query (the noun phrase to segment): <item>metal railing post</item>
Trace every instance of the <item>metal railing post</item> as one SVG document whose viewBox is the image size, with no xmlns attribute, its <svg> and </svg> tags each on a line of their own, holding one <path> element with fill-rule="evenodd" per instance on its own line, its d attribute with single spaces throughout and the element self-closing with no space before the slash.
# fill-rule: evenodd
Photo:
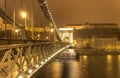
<svg viewBox="0 0 120 78">
<path fill-rule="evenodd" d="M 12 75 L 11 68 L 12 70 L 11 65 L 11 50 L 9 50 L 8 61 L 8 78 L 11 78 Z"/>
<path fill-rule="evenodd" d="M 23 48 L 19 48 L 20 60 L 19 58 L 20 62 L 19 73 L 23 73 L 23 63 L 22 54 Z"/>
</svg>

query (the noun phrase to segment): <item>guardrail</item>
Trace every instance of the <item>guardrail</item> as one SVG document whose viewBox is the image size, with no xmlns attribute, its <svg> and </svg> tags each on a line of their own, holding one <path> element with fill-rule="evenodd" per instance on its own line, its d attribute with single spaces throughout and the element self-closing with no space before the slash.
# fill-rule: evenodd
<svg viewBox="0 0 120 78">
<path fill-rule="evenodd" d="M 40 42 L 38 43 L 33 43 L 19 44 L 3 45 L 0 46 L 0 78 L 27 78 L 26 74 L 27 75 L 29 75 L 34 69 L 38 67 L 39 64 L 43 64 L 46 59 L 48 59 L 52 58 L 53 54 L 55 53 L 62 48 L 67 46 L 69 44 L 61 43 L 57 43 L 59 42 L 54 43 L 48 42 Z"/>
</svg>

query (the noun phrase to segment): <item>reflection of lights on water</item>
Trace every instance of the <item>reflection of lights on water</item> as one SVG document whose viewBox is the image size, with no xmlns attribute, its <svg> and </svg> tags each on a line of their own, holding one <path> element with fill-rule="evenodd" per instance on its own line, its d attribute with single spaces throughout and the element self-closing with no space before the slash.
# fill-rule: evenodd
<svg viewBox="0 0 120 78">
<path fill-rule="evenodd" d="M 118 66 L 120 63 L 120 55 L 118 55 Z M 117 70 L 120 71 L 120 67 L 119 66 Z"/>
<path fill-rule="evenodd" d="M 112 71 L 113 70 L 112 63 L 112 55 L 107 55 L 107 71 Z M 107 72 L 107 74 L 112 74 L 109 72 Z"/>
<path fill-rule="evenodd" d="M 118 60 L 120 63 L 120 55 L 118 55 Z"/>
<path fill-rule="evenodd" d="M 80 69 L 83 69 L 80 66 L 79 62 L 76 61 L 71 62 L 71 64 L 70 64 L 70 69 L 71 71 L 69 71 L 70 74 L 69 75 L 71 75 L 69 77 L 79 78 L 80 77 L 80 74 L 83 74 L 81 73 Z M 76 71 L 76 72 L 73 72 L 73 71 Z M 78 74 L 79 72 L 80 74 Z M 83 70 L 82 71 L 83 71 Z M 77 72 L 77 73 L 76 73 Z"/>
<path fill-rule="evenodd" d="M 107 55 L 107 62 L 110 63 L 112 62 L 112 55 Z"/>
<path fill-rule="evenodd" d="M 63 63 L 59 62 L 57 62 L 53 63 L 53 65 L 51 67 L 51 72 L 55 74 L 52 75 L 56 77 L 54 78 L 61 78 L 63 71 L 61 70 L 65 69 L 63 67 Z"/>
</svg>

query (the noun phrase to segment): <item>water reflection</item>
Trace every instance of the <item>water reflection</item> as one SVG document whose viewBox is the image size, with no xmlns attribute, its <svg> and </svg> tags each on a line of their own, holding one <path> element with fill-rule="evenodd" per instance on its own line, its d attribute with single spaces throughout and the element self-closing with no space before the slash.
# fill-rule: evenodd
<svg viewBox="0 0 120 78">
<path fill-rule="evenodd" d="M 73 59 L 74 60 L 70 59 L 72 60 L 67 60 L 63 59 L 65 60 L 63 64 L 63 71 L 62 78 L 80 78 L 80 74 L 77 73 L 81 73 L 80 72 L 79 62 Z"/>
<path fill-rule="evenodd" d="M 63 58 L 56 59 L 42 71 L 40 72 L 39 73 L 35 78 L 120 78 L 120 55 L 91 55 L 87 56 L 80 56 L 79 60 L 77 60 L 74 58 L 68 58 L 70 56 L 67 56 L 67 58 Z M 67 53 L 69 53 L 68 51 Z"/>
<path fill-rule="evenodd" d="M 108 65 L 110 63 L 112 63 L 112 55 L 107 55 L 107 61 Z"/>
<path fill-rule="evenodd" d="M 79 78 L 80 76 L 81 75 L 77 73 L 82 73 L 78 70 L 80 70 L 80 68 L 79 64 L 80 66 L 79 62 L 75 61 L 73 61 L 75 62 L 71 61 L 70 70 L 69 68 L 70 72 L 69 74 L 70 74 L 69 78 Z"/>
<path fill-rule="evenodd" d="M 112 78 L 113 73 L 112 60 L 113 59 L 112 55 L 107 55 L 107 62 L 106 66 L 107 78 Z"/>
<path fill-rule="evenodd" d="M 120 55 L 118 55 L 118 65 L 117 68 L 118 66 L 117 72 L 118 70 L 118 77 L 120 78 Z"/>
<path fill-rule="evenodd" d="M 81 78 L 88 78 L 88 56 L 84 55 L 85 56 L 80 56 L 80 65 L 81 71 L 80 69 L 81 73 Z"/>
<path fill-rule="evenodd" d="M 118 55 L 118 61 L 120 64 L 120 55 Z"/>
<path fill-rule="evenodd" d="M 62 65 L 62 63 L 58 61 L 58 63 L 56 60 L 56 63 L 55 61 L 53 65 L 51 65 L 50 69 L 51 67 L 50 71 L 51 71 L 52 78 L 61 78 L 62 74 L 63 63 Z M 54 72 L 55 72 L 55 73 L 54 74 Z"/>
</svg>

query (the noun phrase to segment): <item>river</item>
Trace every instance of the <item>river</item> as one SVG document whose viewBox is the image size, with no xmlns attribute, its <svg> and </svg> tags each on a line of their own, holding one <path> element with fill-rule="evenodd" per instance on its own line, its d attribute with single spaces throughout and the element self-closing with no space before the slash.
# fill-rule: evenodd
<svg viewBox="0 0 120 78">
<path fill-rule="evenodd" d="M 84 55 L 80 56 L 79 59 L 75 59 L 74 56 L 75 56 L 74 51 L 75 50 L 67 50 L 63 53 L 51 63 L 43 69 L 41 70 L 43 71 L 38 72 L 35 78 L 120 78 L 120 55 L 88 55 L 90 56 Z"/>
</svg>

